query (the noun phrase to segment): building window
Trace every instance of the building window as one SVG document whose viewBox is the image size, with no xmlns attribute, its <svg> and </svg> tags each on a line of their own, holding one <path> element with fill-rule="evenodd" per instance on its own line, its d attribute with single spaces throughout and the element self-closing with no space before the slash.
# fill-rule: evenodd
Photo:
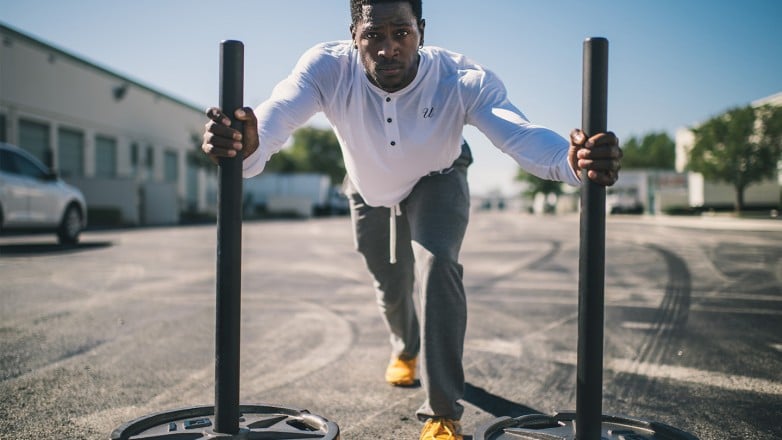
<svg viewBox="0 0 782 440">
<path fill-rule="evenodd" d="M 186 199 L 187 209 L 191 212 L 196 212 L 198 208 L 199 182 L 199 168 L 189 163 L 186 167 Z"/>
<path fill-rule="evenodd" d="M 59 173 L 64 177 L 80 177 L 84 176 L 84 136 L 82 132 L 76 130 L 64 128 L 58 128 L 58 163 Z"/>
<path fill-rule="evenodd" d="M 4 114 L 0 114 L 0 142 L 6 142 L 8 141 L 7 136 L 6 121 L 6 117 Z"/>
<path fill-rule="evenodd" d="M 178 181 L 178 155 L 176 151 L 166 151 L 164 157 L 164 173 L 165 181 L 175 183 Z"/>
<path fill-rule="evenodd" d="M 117 142 L 114 138 L 103 136 L 96 136 L 95 153 L 95 176 L 105 178 L 115 178 L 117 175 Z"/>
<path fill-rule="evenodd" d="M 21 119 L 19 120 L 19 146 L 29 152 L 38 159 L 48 166 L 52 165 L 51 161 L 50 140 L 49 128 L 48 124 Z"/>
<path fill-rule="evenodd" d="M 131 174 L 134 176 L 138 174 L 139 156 L 139 145 L 136 143 L 132 143 L 130 146 L 130 154 Z"/>
<path fill-rule="evenodd" d="M 149 172 L 150 176 L 154 176 L 154 159 L 155 151 L 153 145 L 148 145 L 146 151 L 146 166 Z"/>
</svg>

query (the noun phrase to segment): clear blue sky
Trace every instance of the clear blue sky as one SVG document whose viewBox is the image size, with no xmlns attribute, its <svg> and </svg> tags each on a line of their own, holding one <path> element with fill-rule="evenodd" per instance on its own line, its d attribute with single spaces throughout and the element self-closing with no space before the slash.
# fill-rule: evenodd
<svg viewBox="0 0 782 440">
<path fill-rule="evenodd" d="M 673 136 L 677 128 L 691 125 L 729 109 L 782 91 L 782 0 L 665 0 L 647 1 L 613 0 L 576 1 L 572 0 L 424 0 L 424 16 L 427 20 L 426 43 L 461 52 L 497 73 L 505 82 L 512 100 L 533 122 L 546 125 L 564 135 L 580 124 L 582 41 L 591 35 L 610 39 L 608 126 L 623 139 L 661 130 Z M 320 41 L 348 38 L 349 17 L 348 0 L 266 0 L 223 2 L 193 0 L 75 1 L 45 0 L 0 0 L 0 22 L 199 107 L 218 104 L 218 43 L 225 39 L 241 39 L 246 45 L 245 104 L 254 106 L 267 97 L 274 84 L 285 76 L 305 49 Z M 476 163 L 471 169 L 470 183 L 476 193 L 498 188 L 508 191 L 516 168 L 511 159 L 500 154 L 476 129 L 466 128 L 465 135 L 475 149 Z M 325 124 L 325 119 L 314 119 L 315 124 Z"/>
</svg>

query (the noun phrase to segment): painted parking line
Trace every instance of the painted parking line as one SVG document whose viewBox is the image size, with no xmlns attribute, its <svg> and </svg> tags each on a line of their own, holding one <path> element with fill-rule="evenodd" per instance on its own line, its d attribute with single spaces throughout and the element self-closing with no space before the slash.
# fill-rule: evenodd
<svg viewBox="0 0 782 440">
<path fill-rule="evenodd" d="M 640 362 L 630 359 L 610 358 L 605 360 L 605 368 L 614 372 L 632 374 L 659 379 L 665 379 L 692 384 L 714 387 L 731 391 L 752 392 L 761 394 L 778 396 L 782 395 L 782 382 L 710 371 L 687 367 Z M 577 354 L 569 352 L 552 353 L 552 361 L 568 365 L 576 365 Z"/>
<path fill-rule="evenodd" d="M 729 314 L 738 314 L 763 315 L 782 316 L 782 310 L 776 310 L 768 308 L 764 309 L 760 308 L 732 307 L 696 305 L 690 307 L 690 312 L 714 313 Z"/>
<path fill-rule="evenodd" d="M 692 384 L 714 387 L 731 391 L 752 392 L 761 394 L 778 396 L 782 395 L 782 381 L 776 381 L 711 371 L 688 367 L 640 362 L 631 359 L 609 358 L 604 361 L 604 369 L 619 373 L 625 373 L 659 379 L 665 379 Z M 467 349 L 520 358 L 522 353 L 522 340 L 505 340 L 497 339 L 468 340 L 465 347 Z M 553 362 L 568 365 L 577 365 L 577 355 L 573 352 L 558 351 L 544 357 Z M 782 351 L 782 344 L 770 344 L 773 348 Z"/>
<path fill-rule="evenodd" d="M 669 331 L 676 330 L 680 327 L 675 324 L 671 323 L 649 322 L 625 321 L 620 324 L 621 327 L 626 329 L 648 331 L 652 330 L 659 331 Z"/>
<path fill-rule="evenodd" d="M 471 301 L 479 302 L 494 301 L 501 301 L 506 304 L 522 303 L 559 305 L 577 305 L 578 299 L 575 294 L 566 296 L 509 294 L 495 295 L 472 296 Z M 749 315 L 782 316 L 782 309 L 749 307 L 715 306 L 696 304 L 689 308 L 689 313 L 695 313 Z M 645 299 L 628 300 L 624 298 L 614 299 L 606 295 L 605 307 L 652 309 L 660 309 L 659 298 L 650 297 Z"/>
</svg>

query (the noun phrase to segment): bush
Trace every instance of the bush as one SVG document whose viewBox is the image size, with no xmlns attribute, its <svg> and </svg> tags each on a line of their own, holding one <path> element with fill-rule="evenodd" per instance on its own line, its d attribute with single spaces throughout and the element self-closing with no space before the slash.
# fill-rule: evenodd
<svg viewBox="0 0 782 440">
<path fill-rule="evenodd" d="M 120 226 L 123 224 L 121 210 L 115 207 L 88 207 L 88 222 L 89 226 Z"/>
</svg>

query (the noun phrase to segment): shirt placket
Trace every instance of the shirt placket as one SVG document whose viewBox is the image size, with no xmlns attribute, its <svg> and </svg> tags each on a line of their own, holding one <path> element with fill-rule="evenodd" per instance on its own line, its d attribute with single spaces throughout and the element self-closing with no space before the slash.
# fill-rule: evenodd
<svg viewBox="0 0 782 440">
<path fill-rule="evenodd" d="M 383 109 L 384 125 L 386 140 L 386 148 L 394 148 L 399 146 L 400 140 L 400 135 L 399 126 L 397 118 L 397 98 L 388 95 L 384 97 Z"/>
</svg>

